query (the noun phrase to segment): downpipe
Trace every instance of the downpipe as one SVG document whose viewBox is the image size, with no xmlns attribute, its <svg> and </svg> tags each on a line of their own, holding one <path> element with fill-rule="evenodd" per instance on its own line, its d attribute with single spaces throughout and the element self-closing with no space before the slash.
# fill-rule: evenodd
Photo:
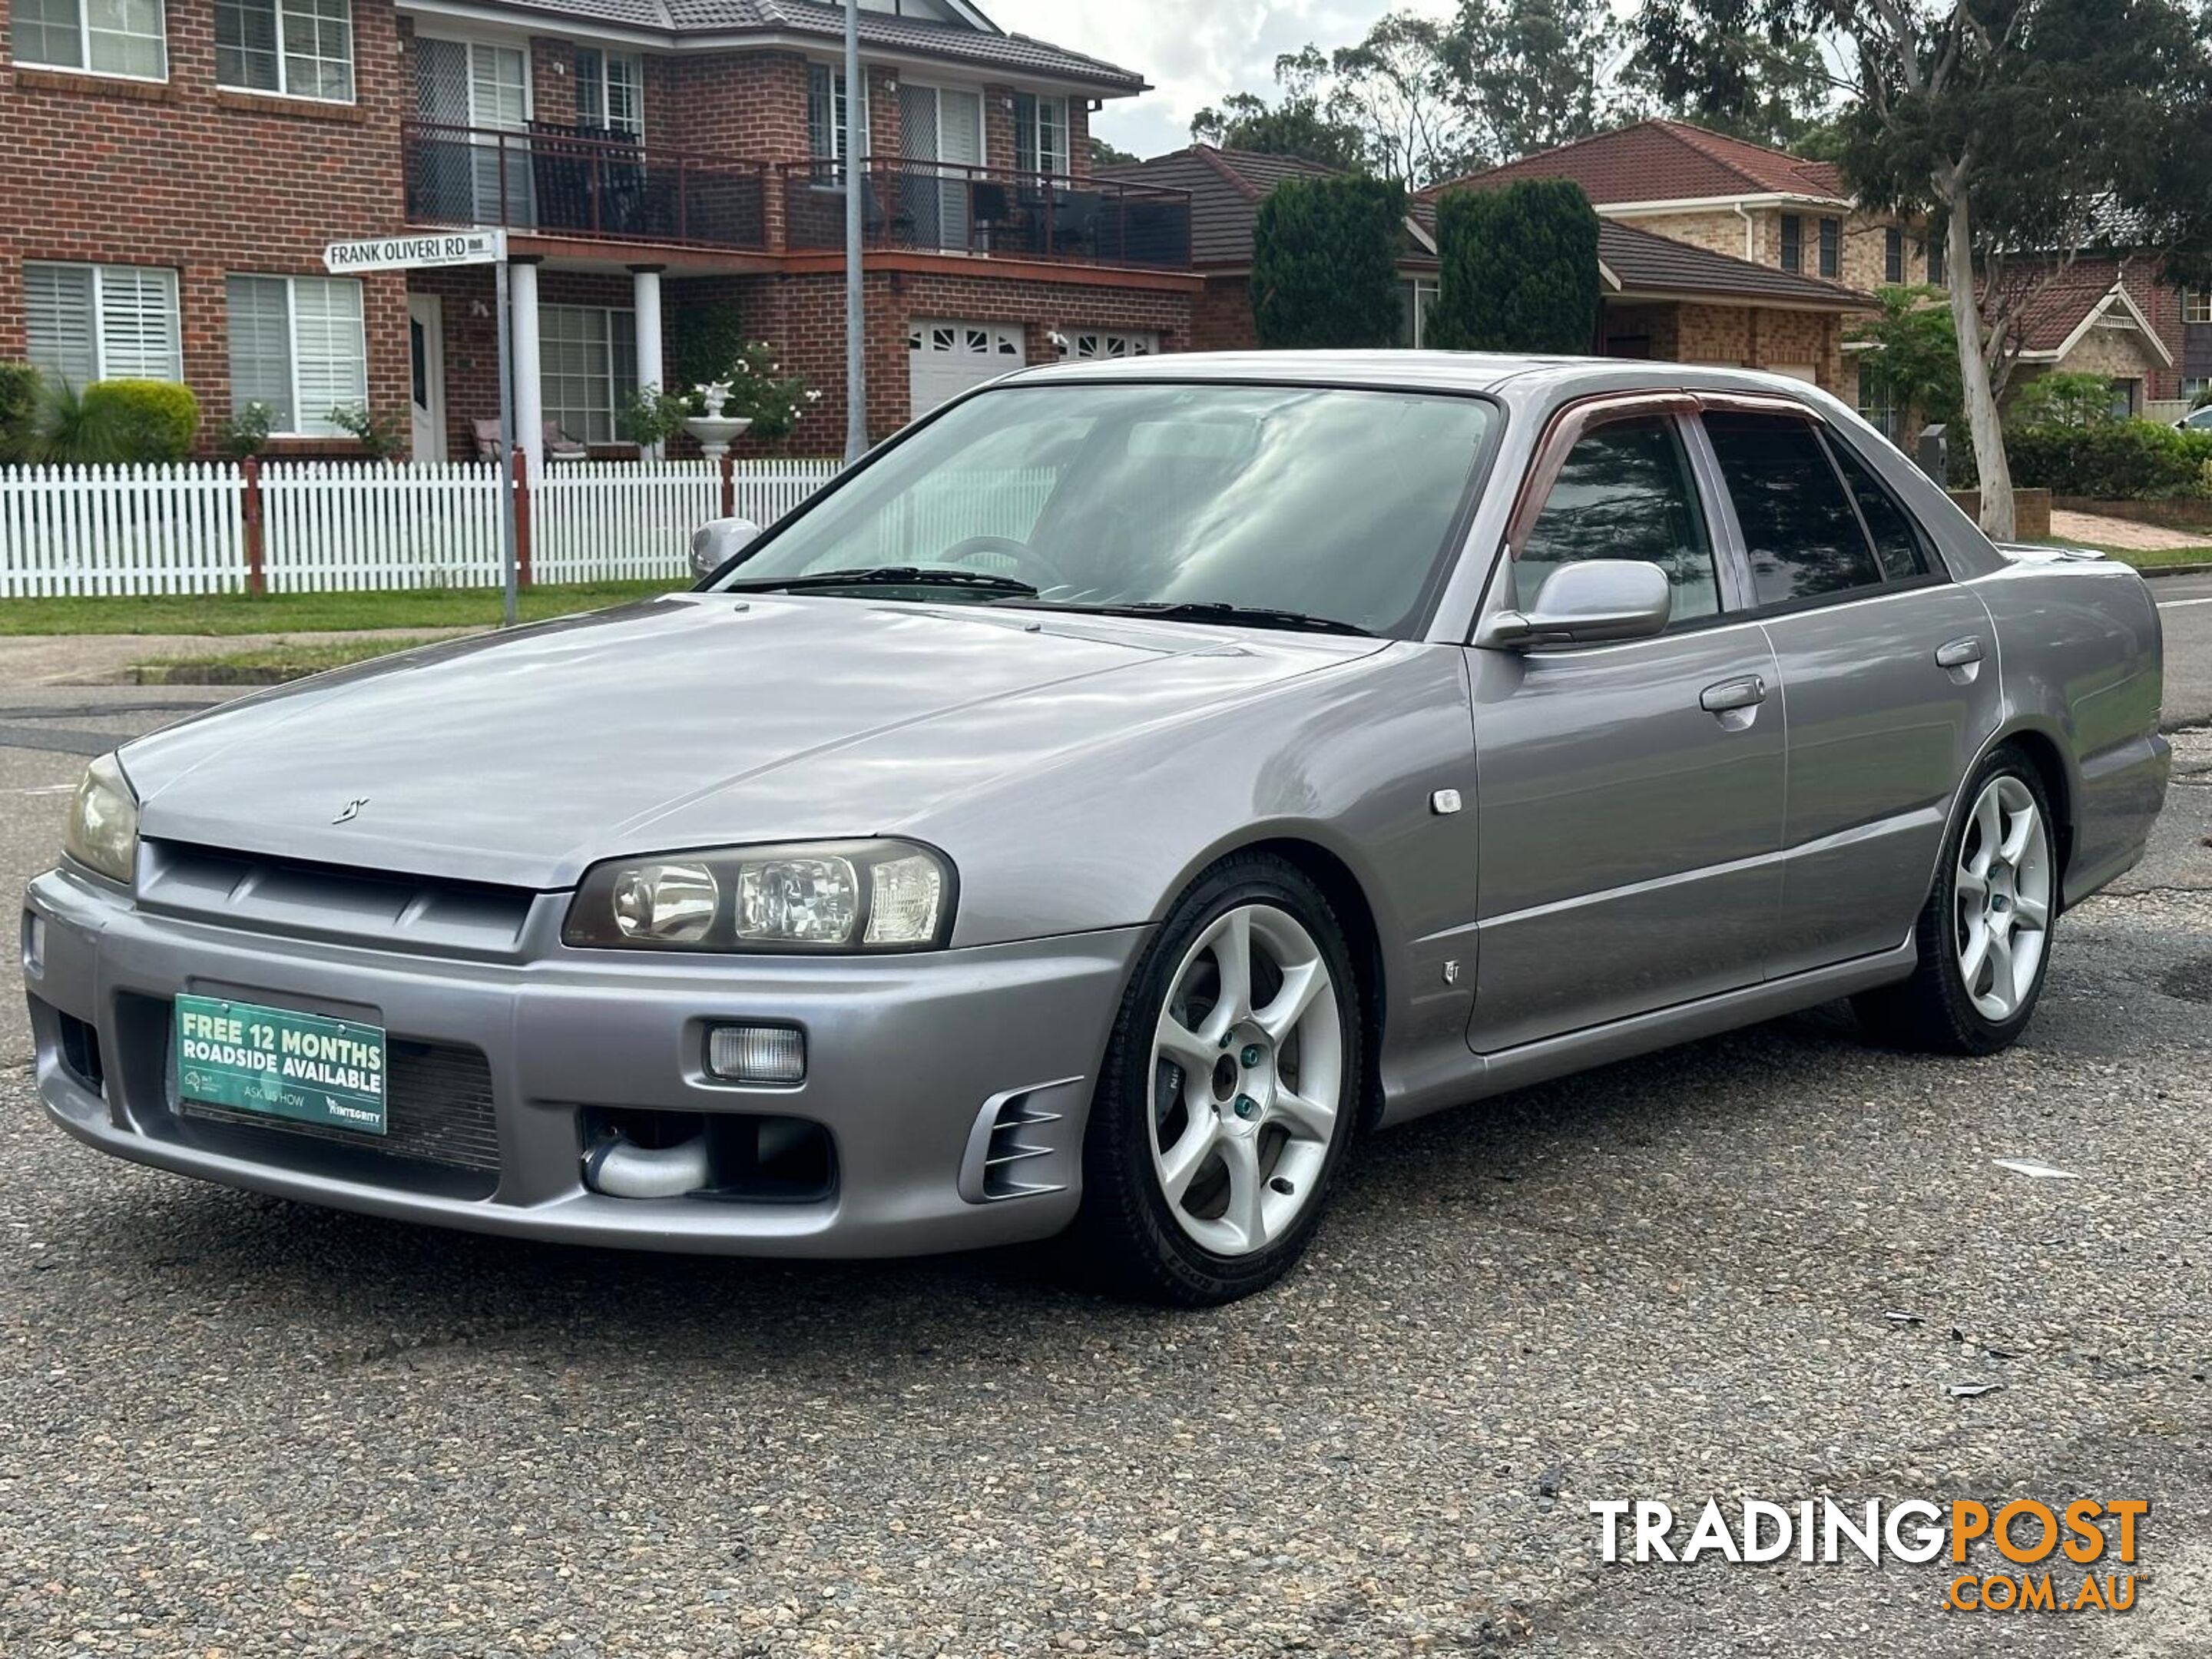
<svg viewBox="0 0 2212 1659">
<path fill-rule="evenodd" d="M 707 1187 L 709 1174 L 708 1139 L 703 1133 L 667 1148 L 647 1148 L 617 1134 L 601 1142 L 586 1159 L 584 1176 L 586 1186 L 601 1194 L 626 1199 L 656 1199 L 684 1196 Z"/>
</svg>

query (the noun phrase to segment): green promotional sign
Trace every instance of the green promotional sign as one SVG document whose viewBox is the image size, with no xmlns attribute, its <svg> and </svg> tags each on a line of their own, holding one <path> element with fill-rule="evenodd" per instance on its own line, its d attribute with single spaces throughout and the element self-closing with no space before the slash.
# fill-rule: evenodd
<svg viewBox="0 0 2212 1659">
<path fill-rule="evenodd" d="M 375 1026 L 258 1005 L 181 994 L 174 1000 L 174 1042 L 179 1092 L 183 1098 L 212 1105 L 376 1135 L 386 1133 L 386 1032 Z"/>
</svg>

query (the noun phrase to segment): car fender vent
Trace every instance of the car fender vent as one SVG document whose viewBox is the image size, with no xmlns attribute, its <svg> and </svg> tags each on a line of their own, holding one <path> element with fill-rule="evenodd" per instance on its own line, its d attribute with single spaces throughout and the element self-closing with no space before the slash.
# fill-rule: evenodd
<svg viewBox="0 0 2212 1659">
<path fill-rule="evenodd" d="M 994 1096 L 985 1103 L 969 1133 L 958 1183 L 961 1195 L 970 1203 L 993 1203 L 1064 1192 L 1073 1184 L 1081 1126 L 1072 1116 L 1085 1078 L 1073 1078 L 1030 1085 Z"/>
</svg>

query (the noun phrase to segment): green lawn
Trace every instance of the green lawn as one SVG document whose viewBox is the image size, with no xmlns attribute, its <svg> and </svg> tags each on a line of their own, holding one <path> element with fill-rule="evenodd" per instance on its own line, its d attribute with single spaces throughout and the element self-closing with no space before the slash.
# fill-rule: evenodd
<svg viewBox="0 0 2212 1659">
<path fill-rule="evenodd" d="M 422 589 L 272 595 L 257 599 L 237 594 L 11 599 L 0 605 L 0 635 L 120 634 L 226 635 L 483 626 L 501 620 L 501 595 L 497 589 Z M 520 616 L 526 622 L 592 610 L 688 586 L 677 580 L 537 586 L 520 595 Z"/>
<path fill-rule="evenodd" d="M 354 639 L 307 642 L 288 641 L 235 651 L 179 658 L 165 656 L 133 665 L 144 672 L 143 683 L 225 683 L 234 675 L 240 684 L 294 679 L 433 642 L 437 640 L 378 635 Z"/>
</svg>

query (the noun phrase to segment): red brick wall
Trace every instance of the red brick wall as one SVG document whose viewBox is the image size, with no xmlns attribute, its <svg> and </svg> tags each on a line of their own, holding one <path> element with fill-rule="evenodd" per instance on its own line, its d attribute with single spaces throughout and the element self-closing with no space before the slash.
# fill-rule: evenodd
<svg viewBox="0 0 2212 1659">
<path fill-rule="evenodd" d="M 474 422 L 498 418 L 497 349 L 495 314 L 495 278 L 487 268 L 457 268 L 409 272 L 409 291 L 439 295 L 442 303 L 447 454 L 455 459 L 475 458 Z M 538 279 L 540 305 L 583 305 L 629 309 L 634 303 L 634 283 L 627 275 L 557 270 L 541 267 Z"/>
<path fill-rule="evenodd" d="M 211 0 L 169 0 L 170 79 L 159 86 L 16 66 L 0 44 L 0 359 L 25 352 L 21 263 L 27 258 L 163 265 L 178 270 L 185 378 L 202 403 L 204 444 L 212 447 L 230 412 L 225 277 L 229 273 L 324 275 L 320 252 L 330 240 L 391 233 L 403 228 L 399 123 L 413 96 L 398 54 L 398 26 L 391 0 L 355 0 L 356 102 L 331 106 L 216 90 Z M 409 374 L 404 277 L 393 274 L 363 277 L 371 408 L 405 416 Z M 0 0 L 0 43 L 7 40 L 8 0 Z"/>
<path fill-rule="evenodd" d="M 1204 351 L 1251 349 L 1258 345 L 1248 277 L 1237 276 L 1210 277 L 1194 305 L 1193 349 Z"/>
</svg>

